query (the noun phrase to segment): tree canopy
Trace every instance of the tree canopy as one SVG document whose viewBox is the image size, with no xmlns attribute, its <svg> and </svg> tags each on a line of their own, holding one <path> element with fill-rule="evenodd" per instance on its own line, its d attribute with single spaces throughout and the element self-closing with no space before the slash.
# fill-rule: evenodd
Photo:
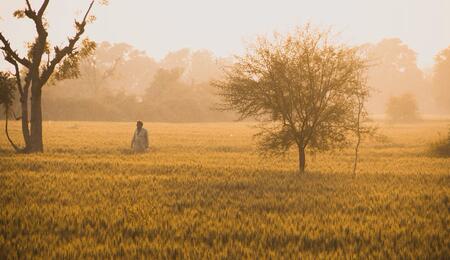
<svg viewBox="0 0 450 260">
<path fill-rule="evenodd" d="M 446 112 L 450 112 L 450 46 L 438 53 L 435 58 L 435 64 L 433 74 L 433 93 L 437 103 L 440 108 Z"/>
<path fill-rule="evenodd" d="M 330 31 L 322 31 L 306 25 L 287 35 L 275 34 L 273 38 L 259 37 L 255 44 L 250 47 L 245 55 L 237 57 L 236 63 L 228 69 L 223 80 L 215 82 L 223 101 L 223 109 L 237 111 L 241 118 L 255 118 L 262 122 L 259 138 L 260 151 L 278 154 L 286 152 L 292 145 L 299 149 L 299 170 L 304 173 L 306 148 L 320 150 L 325 150 L 342 146 L 348 143 L 348 136 L 353 131 L 357 121 L 360 101 L 367 97 L 369 93 L 365 78 L 367 66 L 366 61 L 359 48 L 334 43 Z"/>
<path fill-rule="evenodd" d="M 367 106 L 370 111 L 374 113 L 383 113 L 385 109 L 385 105 L 391 96 L 400 95 L 407 92 L 422 97 L 424 105 L 429 101 L 426 89 L 427 82 L 425 80 L 423 73 L 417 65 L 417 56 L 416 52 L 398 38 L 386 38 L 375 44 L 368 44 L 363 46 L 367 51 L 367 55 L 372 65 L 368 71 L 368 84 L 376 91 L 373 91 Z"/>
</svg>

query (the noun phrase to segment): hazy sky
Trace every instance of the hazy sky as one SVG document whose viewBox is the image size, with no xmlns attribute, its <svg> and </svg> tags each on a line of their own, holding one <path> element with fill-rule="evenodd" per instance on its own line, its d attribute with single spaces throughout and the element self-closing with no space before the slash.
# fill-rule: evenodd
<svg viewBox="0 0 450 260">
<path fill-rule="evenodd" d="M 341 38 L 345 43 L 354 44 L 369 42 L 377 42 L 383 38 L 398 37 L 418 53 L 418 62 L 420 67 L 425 68 L 431 67 L 433 63 L 433 55 L 450 45 L 450 0 L 296 0 L 176 0 L 110 0 L 110 6 L 95 6 L 94 13 L 98 18 L 96 22 L 89 26 L 87 33 L 95 41 L 127 42 L 158 59 L 162 58 L 167 52 L 186 47 L 197 49 L 211 49 L 216 55 L 223 56 L 242 52 L 245 42 L 252 40 L 255 35 L 271 33 L 275 30 L 284 32 L 308 21 L 319 26 L 333 26 L 334 30 L 342 32 Z M 81 11 L 88 6 L 90 0 L 52 0 L 47 13 L 50 24 L 50 39 L 57 44 L 64 43 L 68 31 L 73 31 L 73 18 L 81 16 Z M 34 38 L 32 24 L 12 18 L 12 11 L 24 5 L 25 0 L 0 0 L 0 28 L 17 49 L 24 48 L 24 42 Z M 34 5 L 38 6 L 41 0 L 33 0 Z"/>
</svg>

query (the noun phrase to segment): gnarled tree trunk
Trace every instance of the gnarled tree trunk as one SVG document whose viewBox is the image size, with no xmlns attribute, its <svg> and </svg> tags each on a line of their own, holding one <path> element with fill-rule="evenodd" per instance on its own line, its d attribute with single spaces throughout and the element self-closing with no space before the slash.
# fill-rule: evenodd
<svg viewBox="0 0 450 260">
<path fill-rule="evenodd" d="M 78 64 L 79 58 L 90 54 L 95 47 L 93 43 L 88 40 L 82 44 L 83 51 L 78 50 L 76 45 L 85 31 L 85 27 L 88 22 L 88 16 L 96 0 L 92 0 L 84 16 L 82 21 L 75 21 L 76 32 L 74 36 L 68 39 L 68 44 L 64 47 L 59 47 L 55 46 L 53 52 L 47 47 L 50 45 L 47 40 L 48 34 L 46 23 L 44 15 L 50 0 L 43 0 L 40 8 L 36 10 L 32 8 L 30 1 L 26 0 L 26 9 L 15 11 L 16 17 L 27 17 L 35 24 L 37 35 L 34 42 L 29 49 L 33 57 L 22 57 L 11 47 L 10 43 L 0 31 L 0 48 L 3 52 L 5 60 L 14 66 L 17 85 L 21 98 L 22 120 L 22 131 L 26 148 L 19 150 L 28 153 L 43 152 L 42 105 L 42 88 L 48 81 L 57 68 L 57 65 L 66 60 L 63 59 L 77 57 L 77 59 L 71 61 L 74 71 L 78 70 Z M 26 73 L 25 80 L 25 84 L 22 84 L 21 73 L 19 65 L 24 66 Z M 30 83 L 31 85 L 31 110 L 29 111 L 28 106 L 29 102 L 28 98 Z M 42 61 L 43 57 L 46 53 L 48 58 L 46 65 Z M 71 77 L 66 75 L 59 78 L 60 79 Z M 31 115 L 31 122 L 28 121 Z M 62 74 L 69 72 L 66 71 Z"/>
<path fill-rule="evenodd" d="M 31 128 L 30 143 L 29 152 L 43 152 L 42 117 L 42 102 L 41 87 L 32 90 L 31 107 Z"/>
<path fill-rule="evenodd" d="M 28 103 L 28 93 L 24 92 L 23 96 L 21 98 L 21 109 L 22 133 L 24 140 L 25 144 L 24 153 L 25 151 L 26 153 L 30 146 L 30 134 L 28 120 L 29 122 Z"/>
</svg>

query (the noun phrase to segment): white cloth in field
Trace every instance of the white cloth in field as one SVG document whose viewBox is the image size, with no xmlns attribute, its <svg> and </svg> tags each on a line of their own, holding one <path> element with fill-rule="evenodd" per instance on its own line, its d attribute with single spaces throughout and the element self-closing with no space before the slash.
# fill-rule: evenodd
<svg viewBox="0 0 450 260">
<path fill-rule="evenodd" d="M 148 133 L 146 129 L 142 128 L 139 132 L 138 129 L 135 130 L 132 141 L 131 145 L 134 152 L 144 152 L 149 146 Z"/>
</svg>

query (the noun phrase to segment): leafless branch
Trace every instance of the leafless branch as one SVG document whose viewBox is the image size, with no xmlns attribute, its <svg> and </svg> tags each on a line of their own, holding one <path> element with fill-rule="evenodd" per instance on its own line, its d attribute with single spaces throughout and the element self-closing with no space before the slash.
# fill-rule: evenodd
<svg viewBox="0 0 450 260">
<path fill-rule="evenodd" d="M 28 10 L 32 11 L 33 10 L 29 1 L 30 0 L 26 0 L 26 5 L 27 3 Z"/>
<path fill-rule="evenodd" d="M 21 96 L 23 95 L 22 80 L 21 82 L 20 73 L 19 67 L 17 61 L 12 58 L 11 56 L 7 55 L 5 55 L 5 60 L 12 64 L 14 66 L 15 70 L 15 75 L 16 79 L 17 87 Z"/>
<path fill-rule="evenodd" d="M 38 16 L 41 17 L 42 17 L 49 3 L 49 0 L 45 0 L 38 12 Z"/>
<path fill-rule="evenodd" d="M 11 57 L 22 65 L 28 68 L 31 66 L 31 62 L 28 59 L 19 57 L 19 54 L 11 48 L 10 42 L 6 39 L 2 33 L 0 31 L 0 40 L 3 44 L 3 47 L 0 47 L 6 54 L 6 55 Z"/>
</svg>

